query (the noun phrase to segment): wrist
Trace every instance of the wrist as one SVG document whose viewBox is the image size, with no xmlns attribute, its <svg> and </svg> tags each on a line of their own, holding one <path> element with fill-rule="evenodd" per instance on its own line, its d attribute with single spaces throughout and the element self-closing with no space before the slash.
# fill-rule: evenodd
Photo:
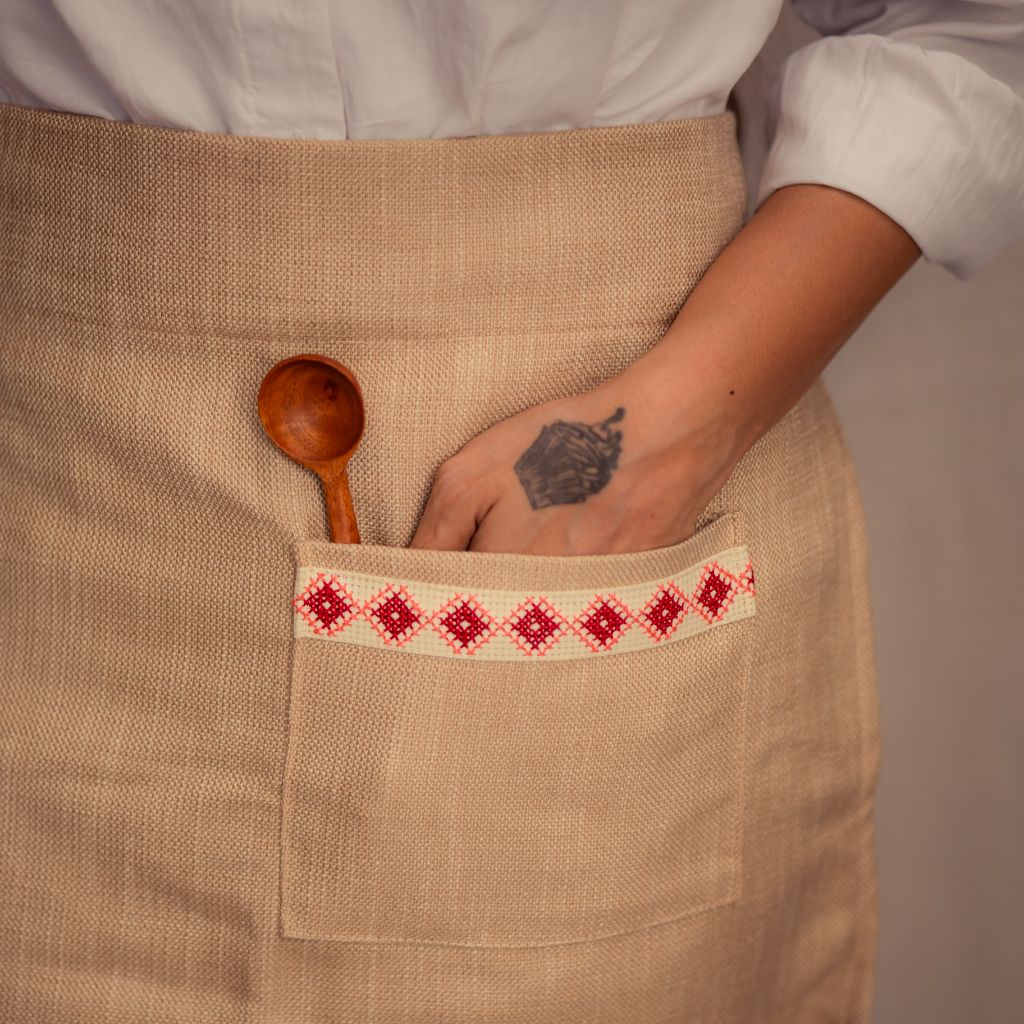
<svg viewBox="0 0 1024 1024">
<path fill-rule="evenodd" d="M 902 229 L 870 204 L 842 190 L 812 184 L 788 186 L 774 192 L 715 259 L 684 299 L 671 325 L 658 342 L 607 385 L 628 390 L 639 415 L 654 426 L 654 434 L 678 452 L 702 451 L 710 463 L 733 464 L 796 404 L 871 309 L 921 253 Z"/>
<path fill-rule="evenodd" d="M 722 482 L 756 438 L 755 426 L 725 384 L 695 372 L 674 372 L 653 356 L 654 349 L 593 391 L 595 396 L 606 397 L 601 407 L 613 405 L 626 408 L 626 416 L 622 423 L 633 458 L 647 462 L 657 473 L 659 465 L 673 473 L 684 466 L 688 478 Z"/>
<path fill-rule="evenodd" d="M 749 387 L 744 388 L 739 381 L 729 378 L 712 360 L 699 358 L 699 348 L 692 359 L 682 359 L 656 347 L 596 389 L 609 391 L 618 403 L 633 411 L 632 421 L 635 433 L 643 438 L 643 445 L 650 450 L 662 450 L 668 456 L 684 451 L 715 465 L 737 462 L 762 432 L 760 412 Z"/>
</svg>

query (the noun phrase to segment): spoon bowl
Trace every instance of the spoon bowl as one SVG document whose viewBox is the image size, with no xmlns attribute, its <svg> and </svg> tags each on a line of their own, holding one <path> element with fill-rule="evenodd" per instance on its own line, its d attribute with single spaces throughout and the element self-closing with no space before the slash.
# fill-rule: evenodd
<svg viewBox="0 0 1024 1024">
<path fill-rule="evenodd" d="M 323 482 L 332 541 L 336 543 L 359 543 L 359 535 L 346 474 L 347 463 L 361 441 L 365 427 L 365 412 L 362 394 L 354 374 L 347 368 L 329 357 L 312 354 L 299 354 L 280 361 L 265 374 L 258 395 L 258 412 L 265 431 L 272 442 L 290 458 L 317 474 Z"/>
</svg>

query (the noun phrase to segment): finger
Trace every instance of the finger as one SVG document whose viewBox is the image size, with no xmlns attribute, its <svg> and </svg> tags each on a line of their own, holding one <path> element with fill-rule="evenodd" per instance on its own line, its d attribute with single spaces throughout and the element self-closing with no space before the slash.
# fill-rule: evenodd
<svg viewBox="0 0 1024 1024">
<path fill-rule="evenodd" d="M 466 550 L 478 524 L 477 509 L 479 494 L 458 483 L 452 476 L 439 471 L 435 478 L 420 520 L 409 547 L 439 550 Z"/>
</svg>

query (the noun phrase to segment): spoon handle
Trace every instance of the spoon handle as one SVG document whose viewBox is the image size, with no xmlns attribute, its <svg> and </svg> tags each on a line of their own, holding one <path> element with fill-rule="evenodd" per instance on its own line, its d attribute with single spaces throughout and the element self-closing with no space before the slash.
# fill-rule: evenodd
<svg viewBox="0 0 1024 1024">
<path fill-rule="evenodd" d="M 331 539 L 335 543 L 360 543 L 360 538 L 346 472 L 344 465 L 340 470 L 322 478 L 327 508 Z"/>
</svg>

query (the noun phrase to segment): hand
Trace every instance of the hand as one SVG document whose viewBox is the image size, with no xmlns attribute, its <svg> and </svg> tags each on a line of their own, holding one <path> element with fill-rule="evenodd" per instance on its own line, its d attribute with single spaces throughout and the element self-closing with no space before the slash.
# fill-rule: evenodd
<svg viewBox="0 0 1024 1024">
<path fill-rule="evenodd" d="M 873 307 L 922 254 L 916 242 L 898 223 L 868 202 L 839 188 L 810 183 L 785 186 L 770 194 L 692 288 L 664 337 L 622 373 L 584 395 L 542 403 L 499 423 L 471 439 L 439 469 L 411 547 L 547 554 L 610 554 L 666 546 L 689 538 L 699 515 L 728 478 L 745 451 L 796 403 Z M 569 444 L 582 446 L 577 470 L 557 468 Z"/>
<path fill-rule="evenodd" d="M 670 396 L 659 393 L 638 362 L 619 376 L 583 395 L 544 402 L 498 423 L 474 437 L 441 465 L 410 547 L 555 555 L 612 554 L 672 545 L 692 536 L 695 520 L 727 478 L 737 458 L 728 426 L 706 409 L 688 419 L 668 410 Z"/>
</svg>

